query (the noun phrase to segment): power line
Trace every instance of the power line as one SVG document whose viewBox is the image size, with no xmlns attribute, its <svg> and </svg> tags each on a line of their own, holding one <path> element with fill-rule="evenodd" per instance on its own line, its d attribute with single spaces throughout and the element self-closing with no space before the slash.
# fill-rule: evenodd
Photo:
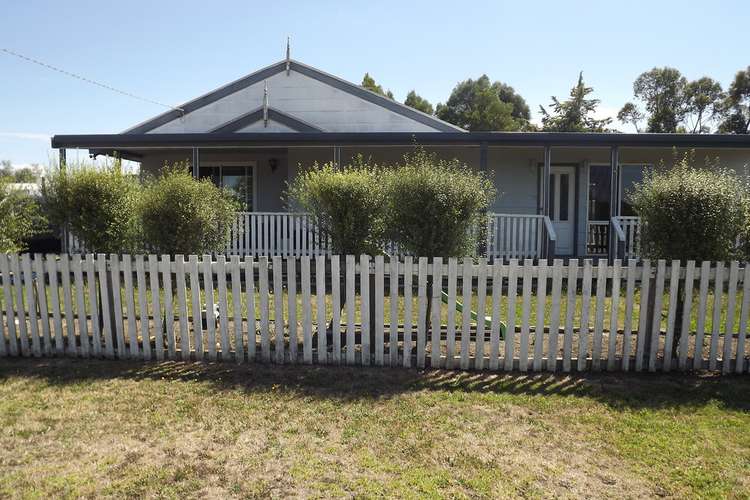
<svg viewBox="0 0 750 500">
<path fill-rule="evenodd" d="M 57 72 L 100 87 L 138 100 L 164 107 L 184 113 L 184 109 L 166 104 L 156 101 L 138 96 L 133 94 L 90 79 L 54 66 L 38 60 L 21 54 L 5 48 L 0 47 L 0 51 L 1 51 L 21 59 Z"/>
</svg>

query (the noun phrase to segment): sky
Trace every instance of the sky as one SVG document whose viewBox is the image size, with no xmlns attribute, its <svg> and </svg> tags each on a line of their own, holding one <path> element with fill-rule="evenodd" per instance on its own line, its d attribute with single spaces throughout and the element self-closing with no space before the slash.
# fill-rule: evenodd
<svg viewBox="0 0 750 500">
<path fill-rule="evenodd" d="M 613 116 L 632 96 L 632 83 L 639 74 L 656 66 L 677 67 L 689 80 L 708 75 L 728 86 L 737 71 L 750 65 L 749 39 L 750 1 L 679 1 L 463 1 L 270 1 L 176 0 L 82 1 L 0 0 L 0 46 L 151 100 L 175 106 L 283 58 L 287 36 L 291 36 L 292 58 L 359 84 L 367 71 L 401 102 L 412 88 L 434 104 L 446 100 L 457 82 L 484 74 L 513 86 L 526 99 L 537 121 L 539 105 L 549 105 L 551 95 L 566 97 L 580 70 L 600 101 L 600 116 Z M 52 154 L 49 141 L 52 134 L 116 133 L 164 111 L 162 107 L 117 94 L 12 57 L 0 51 L 0 160 L 9 159 L 16 166 L 48 162 Z"/>
</svg>

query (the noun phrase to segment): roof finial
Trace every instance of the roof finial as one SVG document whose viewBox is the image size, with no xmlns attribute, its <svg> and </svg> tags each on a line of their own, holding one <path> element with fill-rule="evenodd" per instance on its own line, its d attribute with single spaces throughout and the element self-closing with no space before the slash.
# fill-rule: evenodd
<svg viewBox="0 0 750 500">
<path fill-rule="evenodd" d="M 264 127 L 268 128 L 268 109 L 269 105 L 268 90 L 267 80 L 264 80 L 264 85 L 263 108 L 263 113 Z"/>
<path fill-rule="evenodd" d="M 287 37 L 286 54 L 286 71 L 287 77 L 290 73 L 290 61 L 291 63 L 290 54 L 290 36 Z"/>
</svg>

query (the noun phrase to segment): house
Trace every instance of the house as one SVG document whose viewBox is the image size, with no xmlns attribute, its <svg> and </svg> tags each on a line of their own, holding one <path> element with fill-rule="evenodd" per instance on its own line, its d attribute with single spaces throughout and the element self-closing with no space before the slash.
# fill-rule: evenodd
<svg viewBox="0 0 750 500">
<path fill-rule="evenodd" d="M 489 225 L 488 252 L 492 257 L 588 256 L 619 252 L 624 257 L 637 253 L 637 222 L 624 194 L 642 175 L 644 168 L 672 162 L 674 155 L 695 149 L 698 157 L 719 158 L 724 166 L 743 172 L 750 166 L 750 136 L 673 134 L 469 132 L 297 61 L 288 58 L 228 84 L 118 134 L 84 135 L 55 135 L 51 147 L 60 149 L 62 159 L 66 148 L 85 148 L 93 155 L 113 155 L 139 162 L 143 172 L 157 172 L 165 162 L 187 161 L 195 176 L 210 177 L 218 184 L 237 190 L 246 205 L 237 222 L 231 252 L 295 252 L 321 248 L 321 241 L 308 240 L 308 233 L 298 217 L 286 213 L 282 192 L 299 171 L 318 162 L 346 163 L 358 153 L 382 163 L 395 161 L 417 144 L 446 158 L 457 158 L 471 167 L 489 172 L 502 195 L 495 201 Z"/>
</svg>

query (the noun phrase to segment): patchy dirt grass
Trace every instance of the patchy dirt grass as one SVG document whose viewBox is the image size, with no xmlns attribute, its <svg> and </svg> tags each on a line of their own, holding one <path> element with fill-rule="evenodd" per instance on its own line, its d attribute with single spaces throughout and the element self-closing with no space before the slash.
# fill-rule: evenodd
<svg viewBox="0 0 750 500">
<path fill-rule="evenodd" d="M 123 362 L 29 359 L 0 361 L 0 497 L 411 497 L 715 497 L 746 497 L 750 495 L 750 381 L 749 377 L 600 375 L 596 376 L 510 375 L 332 367 L 214 365 L 191 363 L 140 364 Z"/>
</svg>

